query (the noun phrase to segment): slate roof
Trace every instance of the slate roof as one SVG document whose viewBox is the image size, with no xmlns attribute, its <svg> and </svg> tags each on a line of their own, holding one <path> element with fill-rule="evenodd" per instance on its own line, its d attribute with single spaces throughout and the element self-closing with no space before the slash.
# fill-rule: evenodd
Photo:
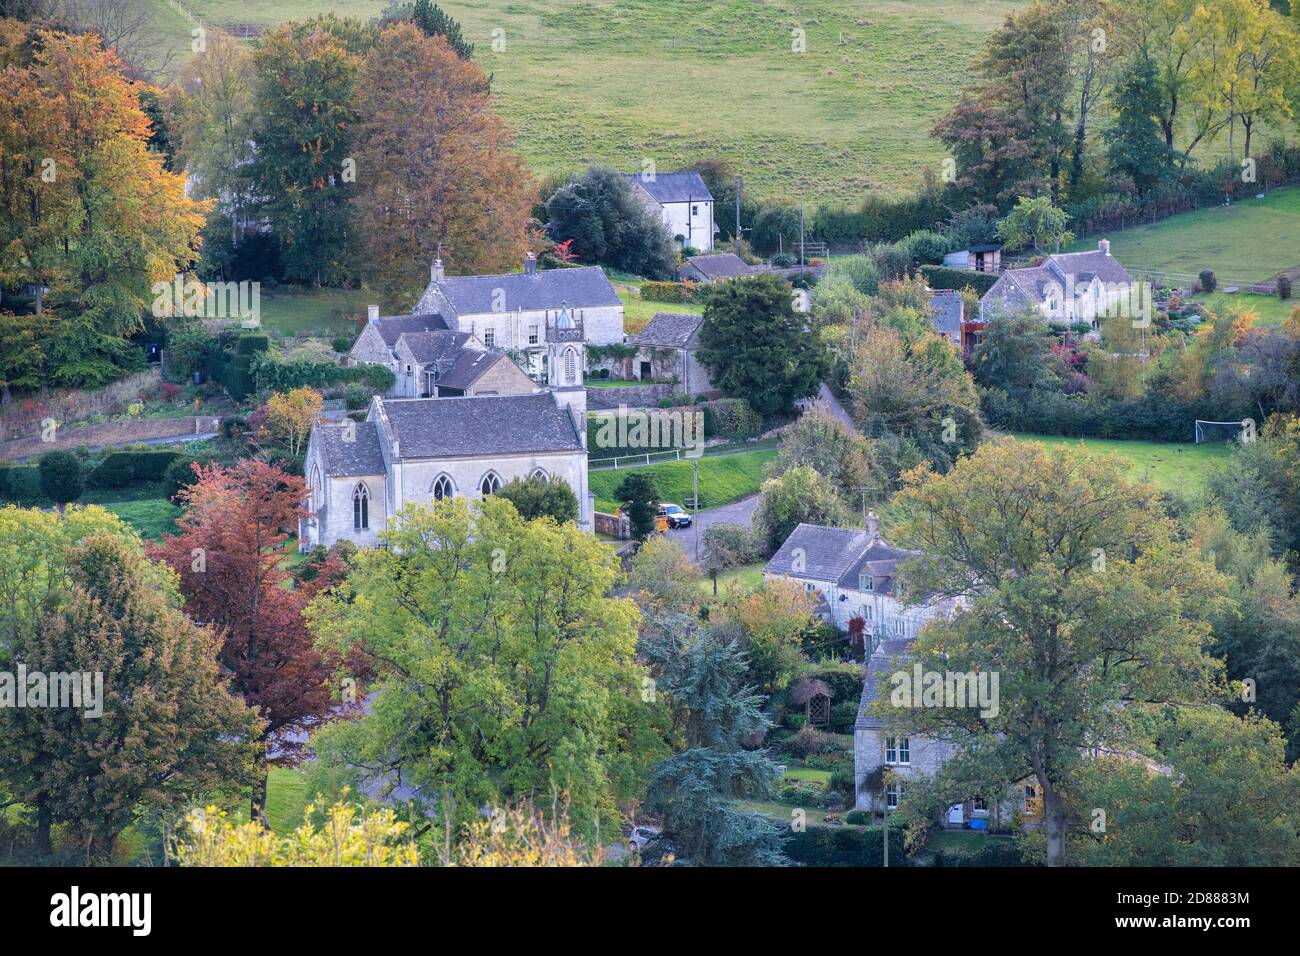
<svg viewBox="0 0 1300 956">
<path fill-rule="evenodd" d="M 880 593 L 890 593 L 897 564 L 913 556 L 912 552 L 890 546 L 865 530 L 843 529 L 800 523 L 764 568 L 767 573 L 814 581 L 830 582 L 841 587 L 858 589 L 860 574 L 865 570 L 878 580 L 874 590 Z M 803 568 L 797 572 L 794 568 L 795 549 L 802 549 Z"/>
<path fill-rule="evenodd" d="M 912 641 L 905 639 L 886 639 L 881 642 L 868 660 L 865 669 L 865 674 L 855 727 L 878 727 L 882 725 L 880 718 L 869 712 L 868 708 L 876 700 L 880 673 L 892 672 L 891 660 L 898 655 L 905 654 Z"/>
<path fill-rule="evenodd" d="M 1055 254 L 1049 256 L 1038 266 L 1005 270 L 981 301 L 998 300 L 1005 305 L 1038 304 L 1046 301 L 1048 288 L 1054 285 L 1063 292 L 1067 291 L 1068 277 L 1073 275 L 1076 291 L 1086 287 L 1094 277 L 1108 284 L 1133 282 L 1132 276 L 1116 258 L 1098 249 L 1084 252 Z"/>
<path fill-rule="evenodd" d="M 640 174 L 623 174 L 631 185 L 641 185 L 659 204 L 696 201 L 714 201 L 699 172 L 675 172 L 673 173 L 656 173 L 652 180 L 643 179 Z"/>
<path fill-rule="evenodd" d="M 452 358 L 465 348 L 466 342 L 472 338 L 470 333 L 444 331 L 424 331 L 405 333 L 400 338 L 410 350 L 416 362 L 425 365 L 434 363 L 441 359 Z"/>
<path fill-rule="evenodd" d="M 959 333 L 963 314 L 963 301 L 960 293 L 953 291 L 938 291 L 931 294 L 930 304 L 932 313 L 932 324 L 938 332 L 955 334 Z"/>
<path fill-rule="evenodd" d="M 569 412 L 557 406 L 548 392 L 527 395 L 440 398 L 436 400 L 418 399 L 380 400 L 377 405 L 387 417 L 390 435 L 398 440 L 402 458 L 435 458 L 484 455 L 502 455 L 582 450 L 582 442 Z"/>
<path fill-rule="evenodd" d="M 564 304 L 571 309 L 621 306 L 622 302 L 600 266 L 563 268 L 496 275 L 448 276 L 429 285 L 417 308 L 445 307 L 457 315 L 480 314 L 502 311 L 558 310 Z"/>
<path fill-rule="evenodd" d="M 405 333 L 440 330 L 446 331 L 450 328 L 442 315 L 437 313 L 423 313 L 404 316 L 380 317 L 377 321 L 378 329 L 385 343 L 390 349 L 395 346 L 399 337 Z"/>
<path fill-rule="evenodd" d="M 367 476 L 381 475 L 385 474 L 385 464 L 381 450 L 377 425 L 372 422 L 355 423 L 355 441 L 343 441 L 346 424 L 328 421 L 318 421 L 313 426 L 312 438 L 319 446 L 325 474 L 332 477 Z"/>
<path fill-rule="evenodd" d="M 732 252 L 689 257 L 684 261 L 708 278 L 726 278 L 750 275 L 762 271 L 749 264 Z"/>
<path fill-rule="evenodd" d="M 651 347 L 684 348 L 693 334 L 699 329 L 703 322 L 703 316 L 699 314 L 689 314 L 657 312 L 642 331 L 629 337 L 629 344 Z"/>
<path fill-rule="evenodd" d="M 467 389 L 485 373 L 499 362 L 507 360 L 501 353 L 473 350 L 464 350 L 455 359 L 451 367 L 436 377 L 435 384 L 440 387 Z"/>
</svg>

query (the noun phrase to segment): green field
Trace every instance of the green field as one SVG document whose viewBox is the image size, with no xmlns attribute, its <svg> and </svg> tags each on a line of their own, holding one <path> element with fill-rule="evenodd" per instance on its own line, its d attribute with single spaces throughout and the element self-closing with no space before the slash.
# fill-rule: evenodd
<svg viewBox="0 0 1300 956">
<path fill-rule="evenodd" d="M 701 4 L 678 0 L 443 0 L 440 5 L 460 21 L 477 60 L 490 75 L 501 113 L 516 132 L 523 153 L 536 174 L 565 173 L 594 160 L 637 172 L 649 160 L 665 171 L 713 155 L 733 162 L 755 196 L 855 204 L 867 189 L 896 194 L 918 186 L 926 169 L 940 176 L 943 149 L 927 135 L 935 120 L 951 105 L 984 36 L 1022 2 L 1004 0 L 973 4 L 957 0 L 720 0 Z M 280 21 L 329 12 L 369 18 L 381 12 L 385 0 L 183 0 L 206 25 L 253 34 Z M 166 0 L 145 0 L 156 7 L 155 25 L 179 58 L 189 55 L 190 26 Z M 794 53 L 795 29 L 804 31 L 806 51 Z"/>
<path fill-rule="evenodd" d="M 717 580 L 718 596 L 725 597 L 745 594 L 758 588 L 763 582 L 764 561 L 719 572 Z M 711 595 L 713 591 L 713 581 L 706 577 L 701 583 L 701 587 Z"/>
<path fill-rule="evenodd" d="M 1033 442 L 1049 449 L 1083 446 L 1088 452 L 1100 454 L 1112 453 L 1129 462 L 1131 478 L 1149 482 L 1164 490 L 1186 492 L 1202 490 L 1211 471 L 1228 461 L 1232 446 L 1221 442 L 1199 444 L 1074 438 L 1014 433 L 1015 439 Z"/>
<path fill-rule="evenodd" d="M 364 320 L 367 304 L 375 300 L 372 294 L 364 290 L 331 289 L 301 290 L 288 286 L 282 286 L 273 291 L 262 290 L 260 303 L 262 328 L 273 336 L 297 336 L 310 335 L 326 337 L 341 335 L 355 336 L 360 328 L 359 322 Z"/>
<path fill-rule="evenodd" d="M 152 499 L 140 501 L 107 505 L 106 509 L 118 515 L 144 539 L 151 540 L 159 538 L 164 534 L 175 533 L 176 529 L 175 522 L 182 510 L 167 499 Z"/>
<path fill-rule="evenodd" d="M 1130 271 L 1149 270 L 1196 275 L 1204 268 L 1215 270 L 1221 288 L 1232 283 L 1263 282 L 1283 271 L 1300 265 L 1300 186 L 1272 191 L 1261 200 L 1252 199 L 1226 207 L 1213 207 L 1175 216 L 1152 225 L 1140 226 L 1108 234 L 1112 252 Z M 1096 237 L 1074 243 L 1070 251 L 1096 248 Z"/>
<path fill-rule="evenodd" d="M 776 449 L 764 449 L 699 459 L 699 490 L 702 508 L 710 508 L 728 504 L 757 493 L 764 478 L 767 465 L 776 457 Z M 630 473 L 649 473 L 654 477 L 661 500 L 681 503 L 691 497 L 693 470 L 691 461 L 682 460 L 635 468 L 622 468 L 589 472 L 589 486 L 596 496 L 596 508 L 610 514 L 618 505 L 613 496 L 618 485 Z"/>
<path fill-rule="evenodd" d="M 694 304 L 665 303 L 643 300 L 633 288 L 614 282 L 616 290 L 624 303 L 624 329 L 626 333 L 631 334 L 641 331 L 658 312 L 683 313 L 702 313 L 704 307 Z"/>
</svg>

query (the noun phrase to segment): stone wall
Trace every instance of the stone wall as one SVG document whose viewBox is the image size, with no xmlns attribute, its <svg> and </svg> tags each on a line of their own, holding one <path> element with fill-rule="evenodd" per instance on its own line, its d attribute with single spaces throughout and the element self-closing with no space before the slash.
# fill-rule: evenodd
<svg viewBox="0 0 1300 956">
<path fill-rule="evenodd" d="M 628 539 L 630 535 L 629 522 L 626 517 L 609 514 L 596 511 L 594 515 L 595 529 L 597 533 L 624 540 Z"/>
<path fill-rule="evenodd" d="M 655 407 L 660 399 L 670 397 L 680 390 L 679 386 L 665 383 L 635 386 L 617 387 L 590 387 L 586 389 L 588 410 L 617 409 L 621 404 L 630 408 Z"/>
</svg>

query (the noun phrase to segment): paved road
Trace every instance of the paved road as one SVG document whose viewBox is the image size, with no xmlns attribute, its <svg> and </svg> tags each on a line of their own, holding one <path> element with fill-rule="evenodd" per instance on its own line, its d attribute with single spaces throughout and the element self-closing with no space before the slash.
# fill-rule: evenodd
<svg viewBox="0 0 1300 956">
<path fill-rule="evenodd" d="M 688 555 L 695 559 L 695 547 L 697 528 L 700 543 L 701 555 L 703 551 L 703 536 L 711 525 L 721 523 L 739 524 L 750 526 L 759 496 L 755 495 L 730 504 L 694 513 L 694 524 L 691 528 L 670 530 L 667 534 L 685 549 Z"/>
<path fill-rule="evenodd" d="M 799 404 L 805 408 L 811 405 L 819 405 L 826 411 L 852 429 L 856 431 L 856 425 L 852 417 L 824 382 L 820 384 L 818 394 L 815 398 L 802 400 Z"/>
</svg>

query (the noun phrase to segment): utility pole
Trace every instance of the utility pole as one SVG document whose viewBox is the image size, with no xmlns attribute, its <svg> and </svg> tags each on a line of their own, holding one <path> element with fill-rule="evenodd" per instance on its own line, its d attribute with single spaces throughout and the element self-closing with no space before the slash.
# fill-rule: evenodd
<svg viewBox="0 0 1300 956">
<path fill-rule="evenodd" d="M 734 241 L 734 248 L 735 254 L 739 257 L 741 250 L 741 199 L 742 181 L 740 176 L 735 176 L 734 201 L 735 224 Z"/>
<path fill-rule="evenodd" d="M 693 468 L 693 496 L 694 500 L 693 505 L 695 513 L 692 517 L 692 525 L 694 530 L 695 546 L 695 560 L 698 565 L 700 557 L 699 552 L 699 546 L 700 542 L 698 517 L 699 507 L 698 484 L 698 472 L 699 458 L 692 460 Z M 716 590 L 716 577 L 714 577 L 714 584 Z"/>
<path fill-rule="evenodd" d="M 805 259 L 805 244 L 804 206 L 801 204 L 800 211 L 800 275 L 802 280 L 804 275 Z"/>
</svg>

